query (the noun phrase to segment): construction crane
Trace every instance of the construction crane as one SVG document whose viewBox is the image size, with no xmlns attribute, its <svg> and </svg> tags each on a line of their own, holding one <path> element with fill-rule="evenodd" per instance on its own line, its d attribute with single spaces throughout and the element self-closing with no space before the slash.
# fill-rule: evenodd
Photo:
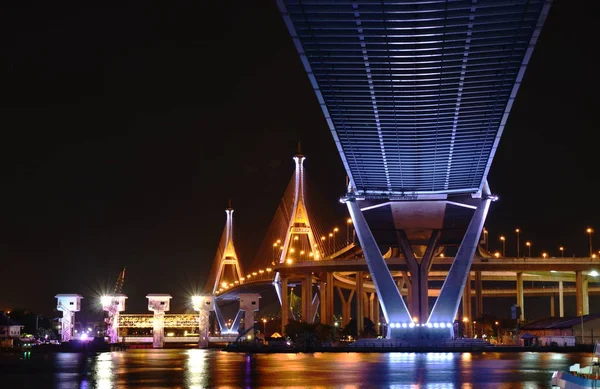
<svg viewBox="0 0 600 389">
<path fill-rule="evenodd" d="M 105 319 L 107 326 L 106 334 L 109 338 L 111 343 L 118 343 L 118 321 L 119 311 L 124 310 L 124 300 L 126 297 L 122 295 L 122 291 L 125 279 L 125 267 L 123 267 L 117 279 L 112 295 L 107 296 L 103 296 L 102 306 L 105 311 L 107 311 L 107 316 Z"/>
</svg>

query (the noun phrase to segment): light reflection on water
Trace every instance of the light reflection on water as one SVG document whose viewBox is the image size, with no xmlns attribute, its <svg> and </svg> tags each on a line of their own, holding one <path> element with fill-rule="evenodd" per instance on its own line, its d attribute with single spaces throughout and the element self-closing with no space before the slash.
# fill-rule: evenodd
<svg viewBox="0 0 600 389">
<path fill-rule="evenodd" d="M 415 389 L 535 389 L 550 388 L 551 372 L 566 369 L 573 363 L 589 363 L 589 354 L 523 353 L 335 353 L 293 354 L 257 354 L 229 353 L 213 350 L 193 350 L 170 349 L 166 350 L 131 350 L 124 352 L 89 354 L 66 353 L 43 355 L 33 355 L 29 358 L 16 357 L 0 359 L 0 375 L 4 388 L 39 388 L 52 387 L 64 389 L 79 388 L 87 389 L 130 388 L 256 388 L 274 388 L 359 389 L 366 388 Z"/>
</svg>

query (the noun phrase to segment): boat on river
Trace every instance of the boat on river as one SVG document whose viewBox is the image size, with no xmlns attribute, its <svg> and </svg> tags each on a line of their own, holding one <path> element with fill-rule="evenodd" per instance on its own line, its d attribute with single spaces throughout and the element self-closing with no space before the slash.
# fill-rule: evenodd
<svg viewBox="0 0 600 389">
<path fill-rule="evenodd" d="M 594 352 L 592 358 L 591 365 L 587 366 L 581 367 L 579 363 L 570 366 L 568 372 L 564 371 L 558 371 L 554 372 L 551 381 L 553 388 L 570 389 L 577 389 L 600 388 L 600 365 L 598 358 L 600 355 L 600 348 L 598 342 L 594 348 Z"/>
</svg>

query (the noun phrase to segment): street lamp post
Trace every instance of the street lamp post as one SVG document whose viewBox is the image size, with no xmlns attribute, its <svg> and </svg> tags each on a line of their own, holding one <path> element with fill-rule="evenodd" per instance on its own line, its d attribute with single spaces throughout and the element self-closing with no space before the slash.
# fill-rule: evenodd
<svg viewBox="0 0 600 389">
<path fill-rule="evenodd" d="M 528 257 L 531 258 L 531 242 L 527 241 L 526 244 L 526 245 L 528 248 Z"/>
<path fill-rule="evenodd" d="M 520 229 L 518 228 L 514 231 L 516 232 L 517 242 L 517 258 L 521 257 L 520 256 L 520 250 L 519 237 Z"/>
<path fill-rule="evenodd" d="M 329 239 L 328 244 L 330 252 L 330 255 L 333 254 L 332 239 L 334 235 L 333 233 L 329 233 Z"/>
<path fill-rule="evenodd" d="M 591 228 L 587 228 L 586 231 L 588 233 L 589 237 L 589 244 L 590 256 L 591 258 L 593 254 L 592 243 L 592 236 L 593 230 Z"/>
<path fill-rule="evenodd" d="M 266 337 L 266 326 L 267 320 L 268 319 L 264 318 L 262 320 L 264 326 L 263 327 L 263 333 Z"/>
<path fill-rule="evenodd" d="M 505 237 L 503 236 L 501 236 L 500 239 L 502 243 L 502 255 L 504 259 L 505 257 Z"/>
<path fill-rule="evenodd" d="M 483 233 L 484 231 L 484 239 L 486 247 L 486 252 L 490 253 L 489 252 L 488 237 L 488 233 L 487 229 L 484 228 Z"/>
<path fill-rule="evenodd" d="M 564 247 L 560 246 L 559 249 L 561 253 L 561 257 L 564 258 Z"/>
<path fill-rule="evenodd" d="M 351 223 L 352 225 L 352 219 L 350 218 L 348 218 L 346 222 L 346 244 L 347 246 L 350 242 L 350 237 L 349 239 L 350 233 L 349 235 L 350 227 Z"/>
</svg>

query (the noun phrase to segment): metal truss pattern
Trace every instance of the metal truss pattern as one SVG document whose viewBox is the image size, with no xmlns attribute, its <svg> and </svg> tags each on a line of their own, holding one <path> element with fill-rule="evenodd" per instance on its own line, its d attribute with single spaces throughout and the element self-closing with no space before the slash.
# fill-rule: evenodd
<svg viewBox="0 0 600 389">
<path fill-rule="evenodd" d="M 552 0 L 502 0 L 414 1 L 278 0 L 278 4 L 318 99 L 352 184 L 357 193 L 472 193 L 481 191 L 512 105 Z"/>
</svg>

